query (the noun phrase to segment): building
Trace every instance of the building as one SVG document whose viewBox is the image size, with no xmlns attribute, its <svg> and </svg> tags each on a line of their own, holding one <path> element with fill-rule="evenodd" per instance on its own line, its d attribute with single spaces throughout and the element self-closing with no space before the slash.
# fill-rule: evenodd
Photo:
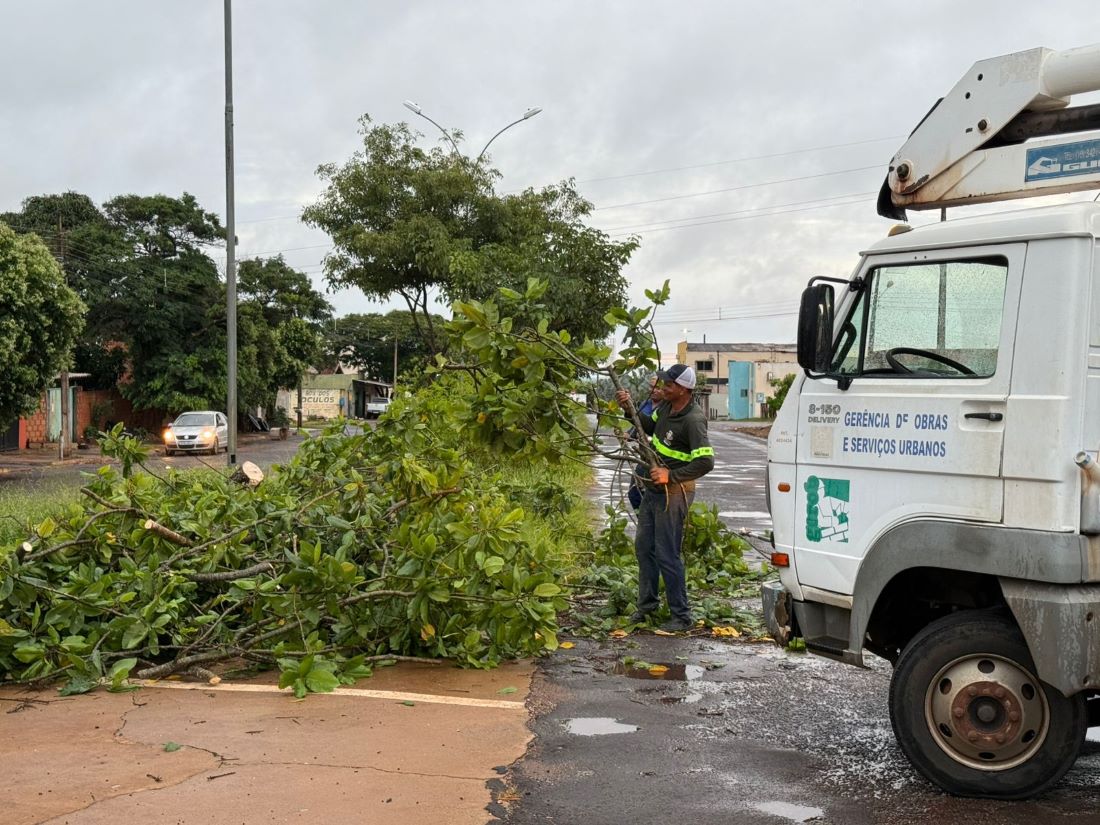
<svg viewBox="0 0 1100 825">
<path fill-rule="evenodd" d="M 336 373 L 320 374 L 312 369 L 303 376 L 301 394 L 302 419 L 334 419 L 339 417 L 364 418 L 368 417 L 367 405 L 389 397 L 392 385 L 384 382 L 367 379 L 352 371 L 345 372 L 340 367 Z M 297 388 L 281 389 L 277 396 L 276 405 L 285 409 L 292 420 L 297 420 Z"/>
<path fill-rule="evenodd" d="M 86 439 L 86 432 L 109 430 L 116 422 L 123 422 L 130 431 L 143 429 L 149 432 L 158 432 L 164 423 L 170 419 L 165 411 L 158 409 L 134 410 L 132 404 L 115 389 L 87 389 L 81 383 L 90 376 L 82 373 L 70 373 L 69 444 L 78 444 Z M 61 387 L 53 386 L 44 391 L 37 409 L 26 417 L 18 419 L 6 427 L 0 426 L 0 451 L 21 450 L 58 442 L 61 428 Z"/>
<path fill-rule="evenodd" d="M 797 346 L 792 344 L 750 343 L 696 343 L 682 341 L 677 344 L 677 361 L 695 368 L 699 388 L 706 386 L 709 390 L 706 407 L 710 418 L 727 417 L 735 420 L 768 417 L 767 402 L 775 392 L 770 382 L 801 370 L 797 362 Z"/>
</svg>

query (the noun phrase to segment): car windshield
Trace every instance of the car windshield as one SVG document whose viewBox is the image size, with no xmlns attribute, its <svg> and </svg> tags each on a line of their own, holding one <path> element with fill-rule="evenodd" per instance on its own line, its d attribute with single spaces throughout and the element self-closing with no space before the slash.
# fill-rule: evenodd
<svg viewBox="0 0 1100 825">
<path fill-rule="evenodd" d="M 214 425 L 215 421 L 215 415 L 207 413 L 186 413 L 179 416 L 174 423 L 174 427 L 187 427 L 210 426 Z"/>
</svg>

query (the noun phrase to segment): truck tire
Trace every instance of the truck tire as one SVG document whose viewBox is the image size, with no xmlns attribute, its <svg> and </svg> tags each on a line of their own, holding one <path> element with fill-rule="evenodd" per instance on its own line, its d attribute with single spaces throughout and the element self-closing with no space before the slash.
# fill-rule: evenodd
<svg viewBox="0 0 1100 825">
<path fill-rule="evenodd" d="M 938 787 L 955 795 L 1012 800 L 1034 796 L 1058 782 L 1075 762 L 1086 732 L 1085 698 L 1081 693 L 1068 698 L 1038 679 L 1024 639 L 1011 618 L 999 612 L 982 610 L 957 612 L 931 623 L 913 638 L 899 657 L 890 685 L 889 704 L 892 725 L 900 747 L 918 771 Z"/>
</svg>

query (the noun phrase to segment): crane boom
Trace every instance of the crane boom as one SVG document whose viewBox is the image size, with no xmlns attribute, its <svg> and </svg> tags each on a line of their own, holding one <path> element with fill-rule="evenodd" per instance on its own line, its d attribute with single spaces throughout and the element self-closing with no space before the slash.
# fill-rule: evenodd
<svg viewBox="0 0 1100 825">
<path fill-rule="evenodd" d="M 952 90 L 933 107 L 894 156 L 879 199 L 879 214 L 894 219 L 905 219 L 905 209 L 927 209 L 988 202 L 1100 188 L 1100 104 L 1070 107 L 1072 95 L 1100 90 L 1100 44 L 1061 51 L 1039 48 L 979 61 L 962 77 Z"/>
</svg>

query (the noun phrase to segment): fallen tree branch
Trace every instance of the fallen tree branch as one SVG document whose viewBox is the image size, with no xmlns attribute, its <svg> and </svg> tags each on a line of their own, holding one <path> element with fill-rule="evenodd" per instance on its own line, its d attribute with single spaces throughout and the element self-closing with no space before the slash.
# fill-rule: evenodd
<svg viewBox="0 0 1100 825">
<path fill-rule="evenodd" d="M 193 541 L 171 529 L 150 518 L 144 522 L 144 529 L 157 535 L 172 543 L 186 547 L 193 547 Z"/>
<path fill-rule="evenodd" d="M 191 581 L 201 583 L 224 582 L 247 578 L 266 572 L 274 573 L 275 569 L 272 563 L 264 561 L 245 569 L 206 573 L 189 573 L 184 576 Z"/>
</svg>

